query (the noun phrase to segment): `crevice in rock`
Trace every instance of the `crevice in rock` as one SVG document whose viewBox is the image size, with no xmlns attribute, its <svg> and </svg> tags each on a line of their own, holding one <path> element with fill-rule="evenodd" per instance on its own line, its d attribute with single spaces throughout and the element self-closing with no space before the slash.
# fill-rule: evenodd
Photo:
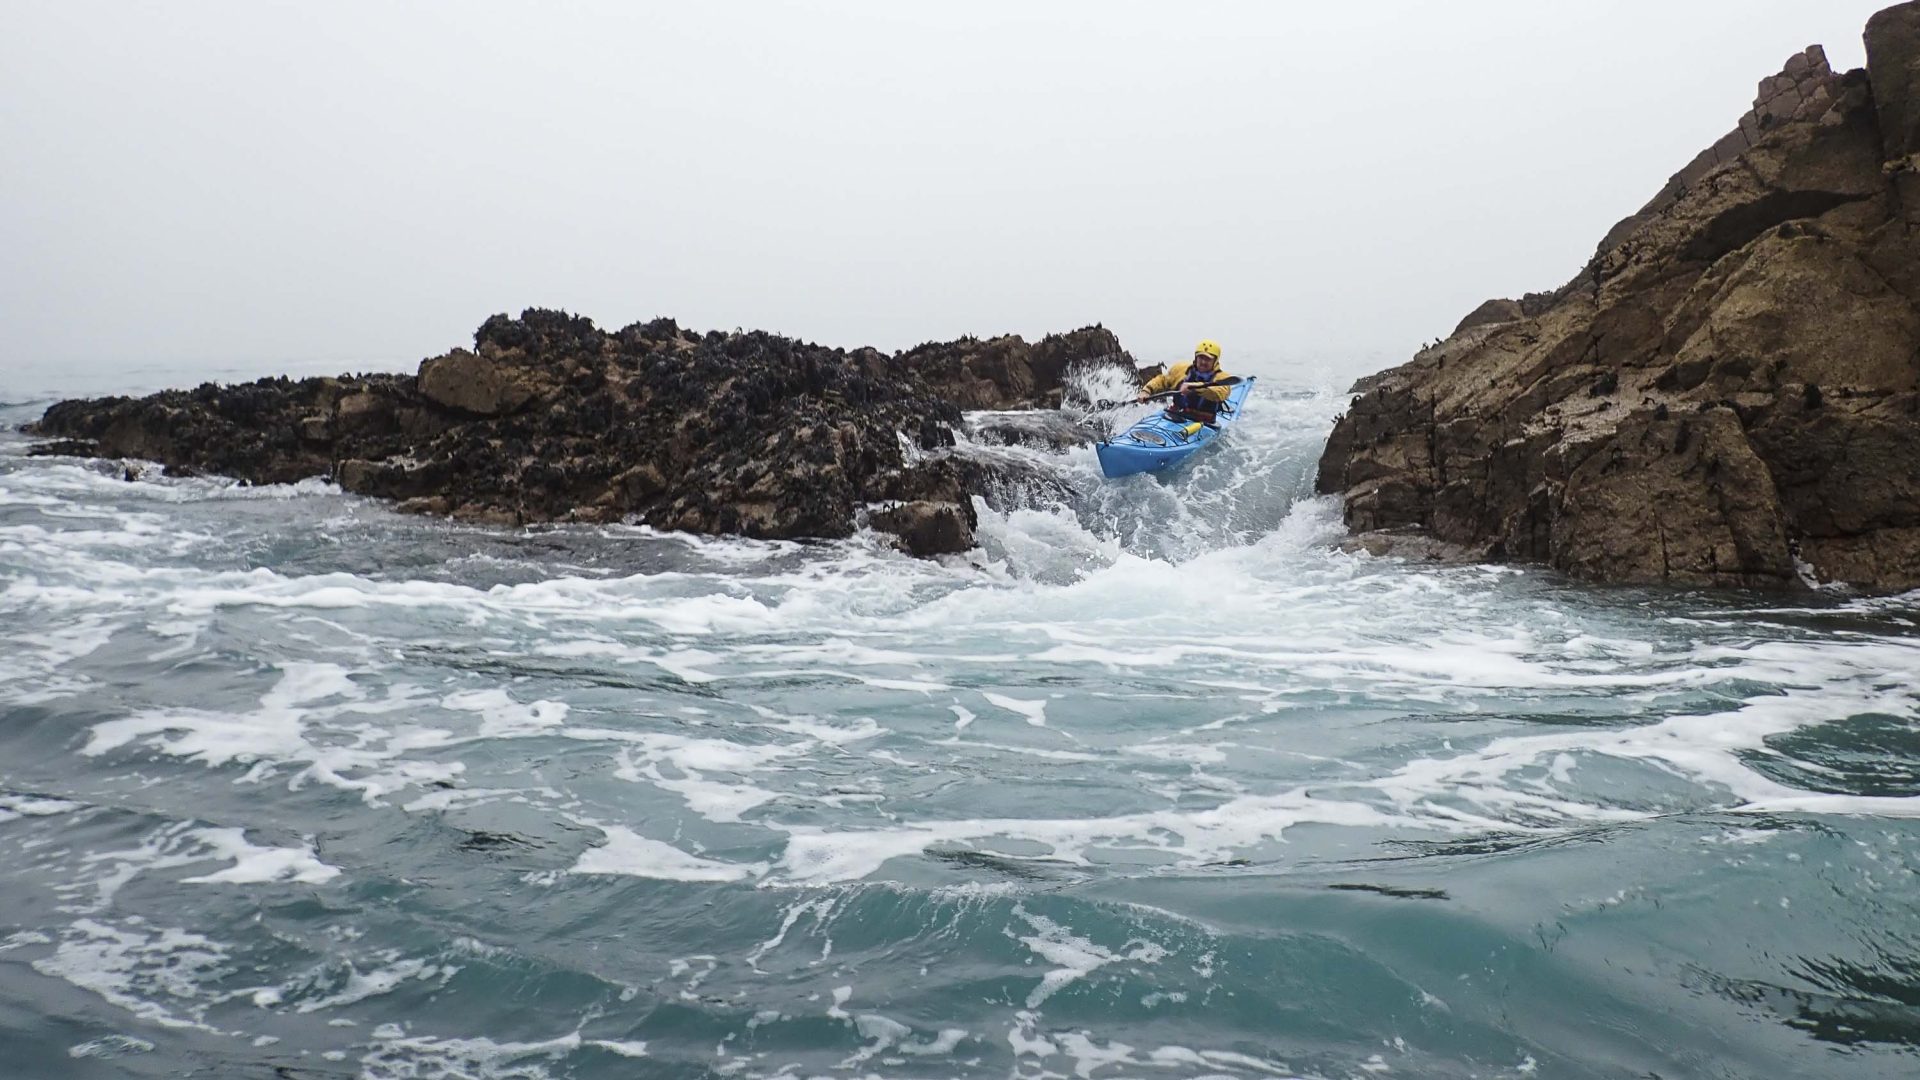
<svg viewBox="0 0 1920 1080">
<path fill-rule="evenodd" d="M 1739 205 L 1713 219 L 1677 252 L 1680 260 L 1708 264 L 1743 247 L 1769 230 L 1789 221 L 1819 217 L 1841 206 L 1868 200 L 1874 196 L 1828 191 L 1773 191 L 1752 202 Z"/>
</svg>

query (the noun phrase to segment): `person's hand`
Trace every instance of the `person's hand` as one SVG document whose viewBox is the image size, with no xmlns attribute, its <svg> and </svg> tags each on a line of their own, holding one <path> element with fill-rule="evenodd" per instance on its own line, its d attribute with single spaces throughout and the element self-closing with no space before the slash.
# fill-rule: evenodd
<svg viewBox="0 0 1920 1080">
<path fill-rule="evenodd" d="M 1146 390 L 1142 389 L 1137 394 L 1135 400 L 1136 404 L 1140 403 L 1144 403 L 1149 400 L 1150 395 Z"/>
</svg>

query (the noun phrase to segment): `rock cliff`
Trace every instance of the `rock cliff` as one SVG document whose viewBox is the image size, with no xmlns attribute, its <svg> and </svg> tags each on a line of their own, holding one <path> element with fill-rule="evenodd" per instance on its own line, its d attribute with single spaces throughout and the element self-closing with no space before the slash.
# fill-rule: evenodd
<svg viewBox="0 0 1920 1080">
<path fill-rule="evenodd" d="M 1398 368 L 1368 379 L 1332 432 L 1318 471 L 1319 490 L 1344 495 L 1346 521 L 1365 547 L 1455 558 L 1538 561 L 1594 581 L 1752 587 L 1840 581 L 1880 591 L 1920 587 L 1920 153 L 1920 2 L 1879 12 L 1866 27 L 1868 68 L 1836 75 L 1818 46 L 1789 59 L 1734 129 L 1673 176 L 1646 206 L 1610 230 L 1583 271 L 1557 291 L 1483 303 L 1445 339 Z"/>
<path fill-rule="evenodd" d="M 900 354 L 829 349 L 759 332 L 691 334 L 665 318 L 607 334 L 582 317 L 531 309 L 516 319 L 496 315 L 477 330 L 474 346 L 423 361 L 417 374 L 286 380 L 56 404 L 28 432 L 51 439 L 34 452 L 151 459 L 175 471 L 210 472 L 264 484 L 328 475 L 347 491 L 397 500 L 405 510 L 504 524 L 561 520 L 638 521 L 669 529 L 770 538 L 837 537 L 851 534 L 862 514 L 918 555 L 960 551 L 972 546 L 972 495 L 987 486 L 989 467 L 950 452 L 963 407 L 1010 409 L 1058 403 L 1064 375 L 1076 364 L 1133 364 L 1111 333 L 1096 326 L 1028 344 L 1017 336 L 926 345 Z"/>
</svg>

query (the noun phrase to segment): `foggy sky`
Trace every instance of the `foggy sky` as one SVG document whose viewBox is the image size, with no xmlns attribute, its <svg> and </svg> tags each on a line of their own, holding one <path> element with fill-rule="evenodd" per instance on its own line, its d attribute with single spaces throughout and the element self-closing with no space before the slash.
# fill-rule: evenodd
<svg viewBox="0 0 1920 1080">
<path fill-rule="evenodd" d="M 1247 353 L 1404 358 L 1485 298 L 1559 286 L 1586 260 L 1599 236 L 1735 122 L 1787 55 L 1818 41 L 1839 70 L 1864 63 L 1860 31 L 1880 2 L 1773 0 L 1412 3 L 566 3 L 90 3 L 0 0 L 0 364 L 99 370 L 130 364 L 339 362 L 398 369 L 463 342 L 489 313 L 546 305 L 583 313 L 609 329 L 663 314 L 695 329 L 767 328 L 829 345 L 898 347 L 965 334 L 1040 333 L 1104 321 L 1142 358 L 1182 353 L 1201 335 Z"/>
</svg>

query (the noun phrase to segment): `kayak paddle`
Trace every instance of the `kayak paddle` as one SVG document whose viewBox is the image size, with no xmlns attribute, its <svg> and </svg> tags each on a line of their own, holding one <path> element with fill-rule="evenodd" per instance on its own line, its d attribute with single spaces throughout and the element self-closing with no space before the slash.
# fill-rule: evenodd
<svg viewBox="0 0 1920 1080">
<path fill-rule="evenodd" d="M 1136 403 L 1132 399 L 1117 401 L 1103 399 L 1093 403 L 1096 409 L 1109 409 Z M 1210 386 L 1233 386 L 1245 380 L 1239 376 L 1229 376 L 1223 379 L 1206 384 Z M 1177 389 L 1159 392 L 1151 395 L 1146 399 L 1150 401 L 1172 396 L 1182 392 Z"/>
</svg>

